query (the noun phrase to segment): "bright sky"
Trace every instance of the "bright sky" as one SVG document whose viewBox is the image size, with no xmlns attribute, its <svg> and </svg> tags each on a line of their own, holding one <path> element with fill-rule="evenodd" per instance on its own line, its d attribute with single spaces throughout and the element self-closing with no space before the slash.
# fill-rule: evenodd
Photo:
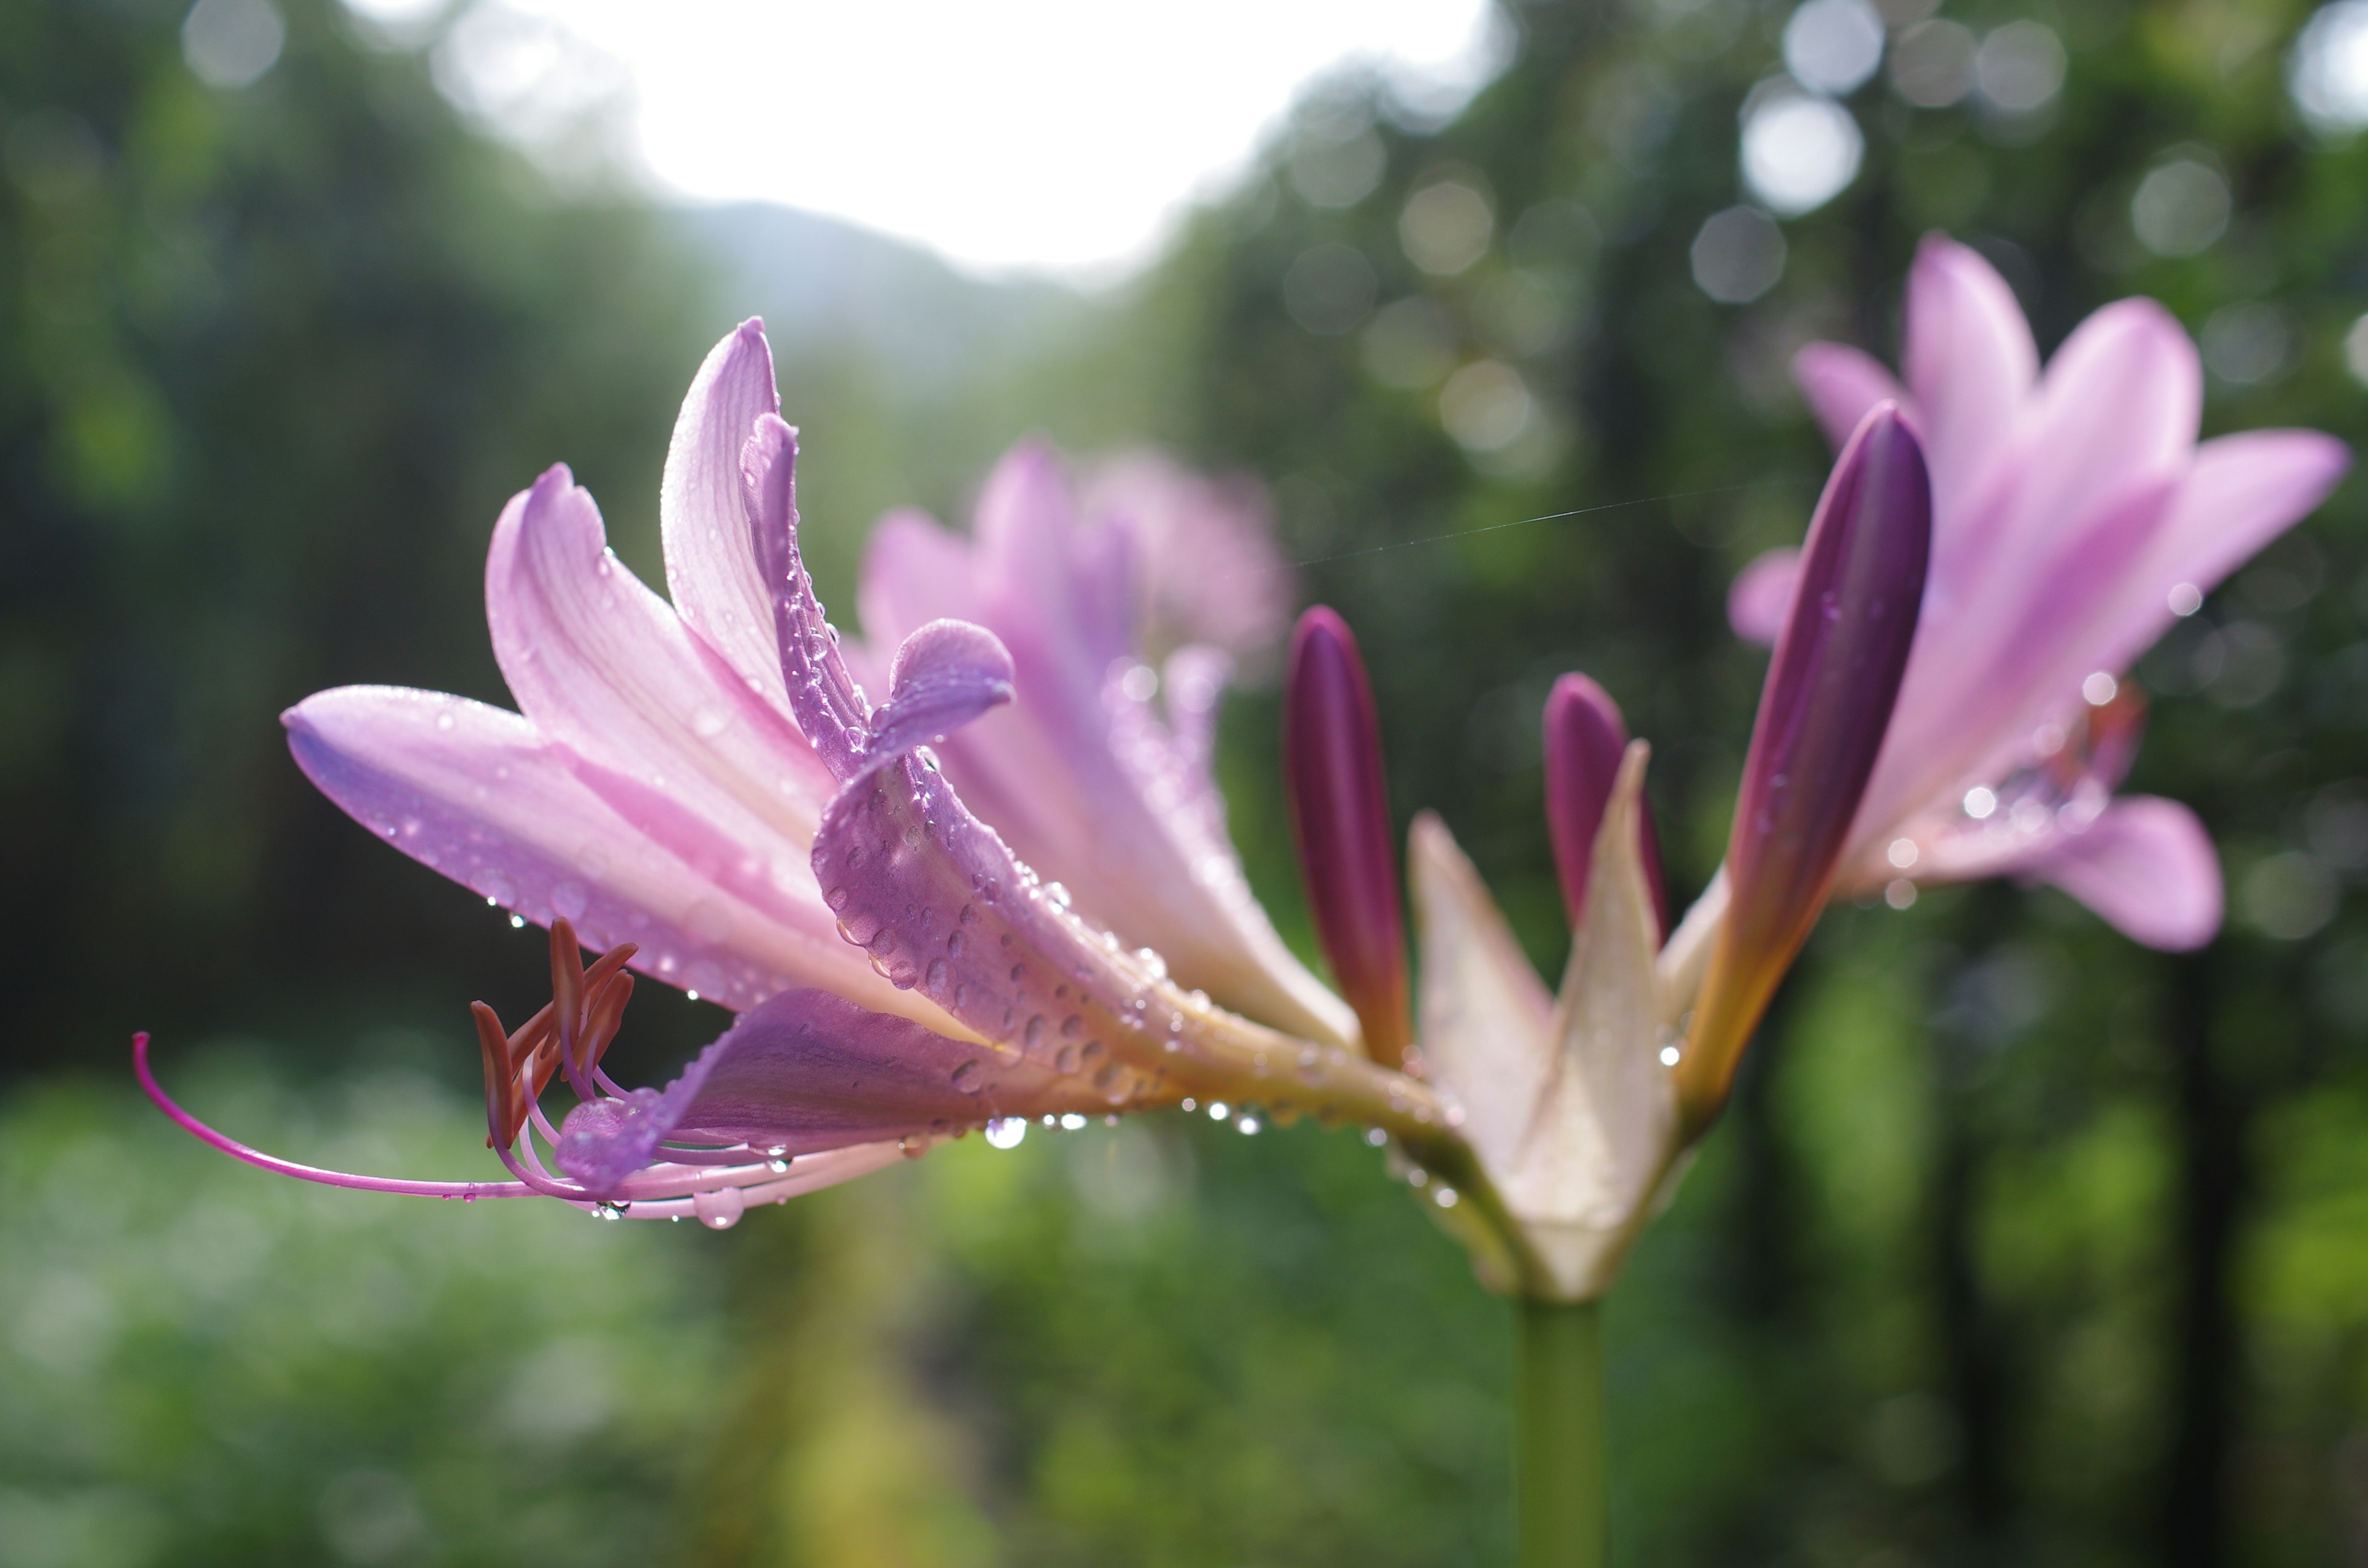
<svg viewBox="0 0 2368 1568">
<path fill-rule="evenodd" d="M 659 188 L 693 199 L 764 199 L 838 216 L 922 243 L 974 269 L 1035 268 L 1105 277 L 1149 256 L 1183 207 L 1240 168 L 1304 83 L 1349 61 L 1369 62 L 1447 108 L 1479 84 L 1493 62 L 1488 0 L 507 0 L 466 19 L 438 51 L 439 81 L 528 141 L 559 106 L 622 88 L 632 106 L 635 153 Z M 357 11 L 393 22 L 429 7 L 429 0 L 347 0 Z"/>
</svg>

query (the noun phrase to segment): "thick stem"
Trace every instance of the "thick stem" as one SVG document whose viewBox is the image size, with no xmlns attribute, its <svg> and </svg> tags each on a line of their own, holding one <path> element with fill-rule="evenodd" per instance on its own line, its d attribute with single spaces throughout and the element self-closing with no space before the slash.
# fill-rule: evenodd
<svg viewBox="0 0 2368 1568">
<path fill-rule="evenodd" d="M 1521 1300 L 1517 1301 L 1519 1353 L 1515 1398 L 1519 1568 L 1602 1568 L 1608 1558 L 1603 1358 L 1600 1304 Z"/>
</svg>

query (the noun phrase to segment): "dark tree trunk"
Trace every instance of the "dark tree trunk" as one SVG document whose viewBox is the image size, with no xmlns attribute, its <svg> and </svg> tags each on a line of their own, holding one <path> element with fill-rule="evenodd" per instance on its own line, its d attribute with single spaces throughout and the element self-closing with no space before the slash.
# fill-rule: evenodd
<svg viewBox="0 0 2368 1568">
<path fill-rule="evenodd" d="M 2229 1562 L 2228 1462 L 2233 1441 L 2239 1337 L 2230 1287 L 2237 1227 L 2247 1180 L 2243 1146 L 2247 1110 L 2240 1086 L 2218 1071 L 2212 1051 L 2212 1016 L 2216 994 L 2217 961 L 2210 950 L 2175 961 L 2165 1029 L 2176 1076 L 2180 1164 L 2177 1341 L 2174 1368 L 2174 1430 L 2161 1506 L 2162 1562 L 2169 1568 L 2219 1568 Z"/>
</svg>

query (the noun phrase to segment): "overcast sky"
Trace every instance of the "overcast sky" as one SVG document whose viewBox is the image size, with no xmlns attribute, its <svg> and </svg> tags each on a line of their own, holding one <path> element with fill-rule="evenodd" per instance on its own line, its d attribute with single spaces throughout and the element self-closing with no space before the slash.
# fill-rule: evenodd
<svg viewBox="0 0 2368 1568">
<path fill-rule="evenodd" d="M 1238 169 L 1305 82 L 1349 61 L 1370 62 L 1445 106 L 1477 85 L 1492 61 L 1487 0 L 1197 0 L 1179 6 L 1129 0 L 508 0 L 471 18 L 441 49 L 438 79 L 525 137 L 568 104 L 609 95 L 630 105 L 632 155 L 659 189 L 694 199 L 766 199 L 835 215 L 925 244 L 973 270 L 1032 268 L 1105 278 L 1149 256 L 1184 206 Z M 355 9 L 397 27 L 434 0 L 348 0 Z"/>
</svg>

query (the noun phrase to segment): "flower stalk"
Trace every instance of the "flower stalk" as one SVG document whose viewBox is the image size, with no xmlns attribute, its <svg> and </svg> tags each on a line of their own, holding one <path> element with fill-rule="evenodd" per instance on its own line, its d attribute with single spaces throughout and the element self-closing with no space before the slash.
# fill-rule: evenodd
<svg viewBox="0 0 2368 1568">
<path fill-rule="evenodd" d="M 1607 1440 L 1604 1413 L 1604 1354 L 1600 1301 L 1571 1302 L 1525 1297 L 1516 1300 L 1517 1364 L 1515 1400 L 1516 1432 L 1517 1568 L 1601 1568 L 1608 1559 Z"/>
</svg>

